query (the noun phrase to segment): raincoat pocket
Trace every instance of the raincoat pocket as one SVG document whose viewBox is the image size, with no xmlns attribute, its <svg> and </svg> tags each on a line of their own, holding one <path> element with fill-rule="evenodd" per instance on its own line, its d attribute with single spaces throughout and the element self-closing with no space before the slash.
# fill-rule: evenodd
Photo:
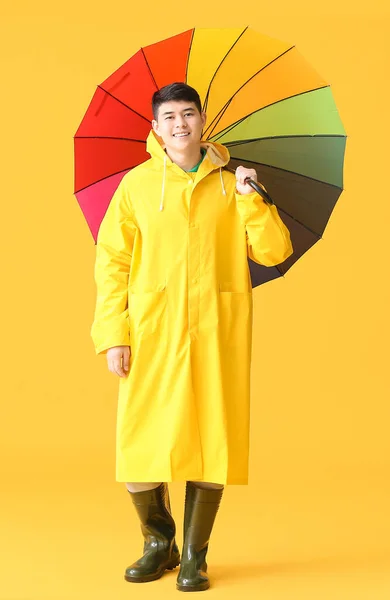
<svg viewBox="0 0 390 600">
<path fill-rule="evenodd" d="M 153 291 L 129 290 L 129 314 L 130 336 L 136 337 L 138 334 L 147 335 L 151 334 L 158 330 L 164 317 L 166 306 L 166 286 L 162 285 L 156 287 Z"/>
<path fill-rule="evenodd" d="M 247 336 L 248 330 L 251 326 L 252 312 L 252 291 L 232 291 L 232 286 L 227 284 L 219 284 L 219 326 L 220 338 L 224 344 L 231 345 L 242 345 L 243 341 Z"/>
</svg>

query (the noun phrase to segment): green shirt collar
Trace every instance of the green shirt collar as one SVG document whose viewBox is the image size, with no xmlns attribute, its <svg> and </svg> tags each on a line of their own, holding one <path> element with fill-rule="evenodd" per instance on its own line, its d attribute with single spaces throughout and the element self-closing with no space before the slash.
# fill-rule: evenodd
<svg viewBox="0 0 390 600">
<path fill-rule="evenodd" d="M 186 172 L 194 172 L 198 171 L 200 165 L 204 158 L 206 154 L 206 149 L 204 148 L 202 148 L 200 149 L 202 156 L 199 162 L 191 169 Z"/>
</svg>

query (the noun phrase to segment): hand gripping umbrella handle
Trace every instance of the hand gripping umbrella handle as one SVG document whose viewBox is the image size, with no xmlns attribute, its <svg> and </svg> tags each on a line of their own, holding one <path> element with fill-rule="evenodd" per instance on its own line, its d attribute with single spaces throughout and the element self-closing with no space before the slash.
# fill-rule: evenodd
<svg viewBox="0 0 390 600">
<path fill-rule="evenodd" d="M 249 177 L 245 178 L 245 183 L 250 185 L 258 194 L 262 196 L 266 203 L 273 205 L 274 203 L 272 199 L 269 195 L 257 182 L 253 180 Z"/>
<path fill-rule="evenodd" d="M 272 199 L 269 195 L 259 184 L 259 183 L 253 180 L 249 177 L 245 178 L 245 183 L 250 185 L 259 195 L 261 195 L 267 204 L 273 205 L 274 203 Z M 232 169 L 228 167 L 224 168 L 229 171 L 234 174 L 235 174 L 235 170 Z"/>
</svg>

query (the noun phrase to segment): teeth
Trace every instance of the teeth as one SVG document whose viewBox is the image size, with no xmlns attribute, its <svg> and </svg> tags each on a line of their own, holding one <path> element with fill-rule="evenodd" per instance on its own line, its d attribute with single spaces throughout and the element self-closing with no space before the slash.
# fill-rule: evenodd
<svg viewBox="0 0 390 600">
<path fill-rule="evenodd" d="M 189 133 L 185 133 L 183 134 L 173 134 L 175 138 L 176 137 L 184 137 L 189 135 Z"/>
</svg>

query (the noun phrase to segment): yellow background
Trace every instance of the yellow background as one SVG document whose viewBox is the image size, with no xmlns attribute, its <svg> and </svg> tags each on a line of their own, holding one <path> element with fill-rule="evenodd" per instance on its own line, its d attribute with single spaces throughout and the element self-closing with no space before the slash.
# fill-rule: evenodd
<svg viewBox="0 0 390 600">
<path fill-rule="evenodd" d="M 210 542 L 209 567 L 214 598 L 308 599 L 381 600 L 390 596 L 389 290 L 389 198 L 388 169 L 389 111 L 388 98 L 390 10 L 377 0 L 364 6 L 333 0 L 325 4 L 299 1 L 228 3 L 113 2 L 70 1 L 65 4 L 21 1 L 2 7 L 0 23 L 2 102 L 1 151 L 2 156 L 1 271 L 1 509 L 0 600 L 127 598 L 175 597 L 175 570 L 156 582 L 135 587 L 123 580 L 123 570 L 141 554 L 142 542 L 136 515 L 123 485 L 115 482 L 114 455 L 117 379 L 107 371 L 104 356 L 96 359 L 89 334 L 95 299 L 93 272 L 95 247 L 73 194 L 73 137 L 97 85 L 141 47 L 195 26 L 251 26 L 268 35 L 293 43 L 332 86 L 333 94 L 348 135 L 345 168 L 345 188 L 322 239 L 282 278 L 255 289 L 250 486 L 227 486 Z M 169 486 L 181 545 L 184 483 Z"/>
</svg>

